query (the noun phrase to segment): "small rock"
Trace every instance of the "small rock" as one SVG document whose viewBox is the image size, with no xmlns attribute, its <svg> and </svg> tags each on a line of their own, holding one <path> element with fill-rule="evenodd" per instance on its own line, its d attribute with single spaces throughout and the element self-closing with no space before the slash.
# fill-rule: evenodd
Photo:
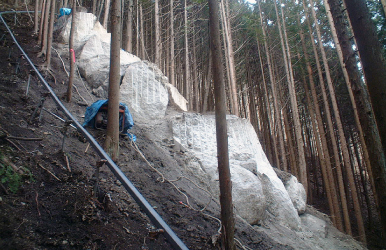
<svg viewBox="0 0 386 250">
<path fill-rule="evenodd" d="M 63 240 L 62 243 L 62 245 L 67 245 L 68 243 L 68 241 L 67 240 Z"/>
</svg>

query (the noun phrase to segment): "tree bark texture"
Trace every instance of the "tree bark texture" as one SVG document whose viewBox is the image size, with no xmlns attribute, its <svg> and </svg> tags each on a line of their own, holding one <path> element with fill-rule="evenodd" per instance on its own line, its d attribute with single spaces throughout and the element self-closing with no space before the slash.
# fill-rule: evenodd
<svg viewBox="0 0 386 250">
<path fill-rule="evenodd" d="M 106 140 L 104 145 L 105 151 L 109 154 L 113 161 L 117 161 L 119 154 L 119 97 L 120 75 L 120 58 L 121 36 L 121 0 L 112 0 L 111 23 L 111 39 L 110 62 L 109 84 L 108 99 L 108 120 L 106 136 Z"/>
<path fill-rule="evenodd" d="M 76 6 L 76 0 L 73 0 L 72 3 L 72 13 L 71 11 L 72 18 L 70 35 L 69 40 L 69 48 L 70 68 L 70 73 L 68 86 L 67 91 L 67 102 L 70 102 L 72 97 L 72 88 L 74 79 L 75 71 L 75 59 L 74 42 L 75 26 Z"/>
<path fill-rule="evenodd" d="M 219 9 L 217 0 L 209 0 L 210 37 L 210 44 L 212 52 L 213 64 L 213 75 L 215 91 L 216 127 L 217 146 L 218 164 L 220 187 L 221 220 L 222 222 L 222 237 L 225 249 L 230 250 L 235 250 L 234 237 L 234 220 L 232 198 L 232 188 L 229 164 L 228 139 L 227 131 L 226 110 L 225 81 L 224 82 L 221 46 L 220 38 L 219 19 Z"/>
<path fill-rule="evenodd" d="M 51 57 L 52 47 L 51 49 L 53 37 L 53 32 L 55 16 L 55 6 L 56 0 L 51 0 L 50 18 L 49 22 L 47 44 L 47 49 L 45 66 L 49 71 L 51 67 Z"/>
</svg>

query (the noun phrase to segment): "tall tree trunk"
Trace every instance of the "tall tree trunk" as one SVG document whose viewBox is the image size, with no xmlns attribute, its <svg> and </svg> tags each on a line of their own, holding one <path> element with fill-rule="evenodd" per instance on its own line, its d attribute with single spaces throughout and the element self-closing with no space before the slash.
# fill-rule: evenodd
<svg viewBox="0 0 386 250">
<path fill-rule="evenodd" d="M 161 30 L 159 14 L 159 0 L 155 0 L 154 6 L 155 12 L 155 18 L 154 22 L 155 26 L 155 55 L 154 60 L 155 64 L 161 67 L 160 56 L 161 48 L 161 43 L 160 30 Z"/>
<path fill-rule="evenodd" d="M 92 12 L 96 17 L 97 15 L 96 9 L 98 8 L 96 8 L 97 6 L 97 0 L 92 0 Z"/>
<path fill-rule="evenodd" d="M 139 6 L 139 0 L 136 0 L 136 55 L 140 58 L 142 58 L 140 54 L 140 22 L 139 15 L 140 17 Z"/>
<path fill-rule="evenodd" d="M 48 30 L 47 47 L 46 60 L 45 65 L 46 69 L 50 70 L 51 66 L 51 55 L 52 47 L 51 49 L 53 37 L 53 32 L 55 16 L 55 6 L 56 0 L 51 0 L 51 8 L 50 13 L 51 11 L 49 25 Z"/>
<path fill-rule="evenodd" d="M 39 0 L 35 0 L 34 17 L 34 33 L 35 35 L 38 34 L 39 16 L 39 2 L 40 2 Z"/>
<path fill-rule="evenodd" d="M 228 58 L 227 63 L 228 61 L 227 69 L 229 72 L 230 92 L 231 97 L 230 99 L 232 103 L 231 108 L 232 114 L 239 116 L 238 94 L 237 90 L 235 62 L 233 48 L 232 39 L 232 35 L 230 23 L 230 19 L 228 2 L 224 3 L 225 0 L 221 0 L 221 9 L 223 24 L 225 38 L 224 43 L 226 43 L 226 47 Z"/>
<path fill-rule="evenodd" d="M 103 26 L 107 31 L 107 25 L 109 16 L 110 6 L 110 0 L 105 0 L 104 16 L 103 21 Z"/>
<path fill-rule="evenodd" d="M 45 7 L 45 12 L 44 16 L 43 25 L 42 32 L 43 30 L 41 44 L 42 48 L 39 54 L 38 53 L 38 57 L 42 57 L 42 56 L 46 55 L 47 51 L 47 46 L 48 30 L 48 26 L 50 13 L 50 8 L 51 2 L 50 0 L 46 0 Z"/>
<path fill-rule="evenodd" d="M 380 135 L 383 148 L 384 155 L 386 151 L 386 80 L 386 68 L 384 59 L 382 55 L 382 50 L 377 35 L 376 28 L 373 24 L 365 1 L 359 0 L 352 0 L 350 1 L 344 0 L 355 38 L 360 55 L 363 70 L 372 104 Z M 373 171 L 374 179 L 379 203 L 379 209 L 381 213 L 381 223 L 383 227 L 384 235 L 386 231 L 386 168 L 384 164 L 383 166 L 374 166 Z"/>
<path fill-rule="evenodd" d="M 212 75 L 212 54 L 211 50 L 209 51 L 208 66 L 207 70 L 206 79 L 204 80 L 203 89 L 203 99 L 202 112 L 205 112 L 209 110 L 208 100 L 209 98 L 210 90 Z"/>
<path fill-rule="evenodd" d="M 41 47 L 43 35 L 43 29 L 45 16 L 46 12 L 45 13 L 46 8 L 45 8 L 47 0 L 42 0 L 41 3 L 41 8 L 40 6 L 41 12 L 40 25 L 38 37 L 38 42 L 37 42 Z"/>
<path fill-rule="evenodd" d="M 99 3 L 97 13 L 98 11 L 97 17 L 97 19 L 100 23 L 101 21 L 101 16 L 103 9 L 104 3 L 105 5 L 105 0 L 100 0 Z"/>
<path fill-rule="evenodd" d="M 192 84 L 193 89 L 192 91 L 193 97 L 191 101 L 193 110 L 198 112 L 199 110 L 199 90 L 198 71 L 197 62 L 196 51 L 195 34 L 195 30 L 194 25 L 193 23 L 192 42 Z"/>
<path fill-rule="evenodd" d="M 295 86 L 292 69 L 291 57 L 288 42 L 285 26 L 284 22 L 283 25 L 284 30 L 282 34 L 281 23 L 277 6 L 276 1 L 274 1 L 279 31 L 280 38 L 282 49 L 287 80 L 290 99 L 292 112 L 293 112 L 293 117 L 297 147 L 299 159 L 299 168 L 300 172 L 299 179 L 303 185 L 306 191 L 308 191 L 308 185 L 306 165 L 304 150 L 304 143 L 302 135 L 302 127 L 300 121 L 299 113 L 297 103 L 297 99 Z M 284 37 L 282 37 L 284 32 Z"/>
<path fill-rule="evenodd" d="M 220 185 L 220 201 L 221 209 L 222 231 L 222 237 L 225 249 L 230 250 L 235 250 L 234 237 L 234 220 L 232 198 L 232 187 L 229 164 L 228 139 L 227 131 L 225 86 L 223 73 L 224 73 L 222 61 L 222 57 L 220 37 L 219 20 L 218 14 L 219 12 L 218 4 L 216 0 L 209 0 L 209 5 L 210 35 L 210 39 L 213 61 L 213 76 L 215 89 L 216 113 L 216 132 L 217 144 L 218 166 Z"/>
<path fill-rule="evenodd" d="M 188 109 L 192 108 L 191 107 L 191 97 L 190 99 L 191 93 L 191 88 L 190 71 L 189 54 L 188 33 L 188 15 L 187 4 L 187 0 L 184 0 L 184 68 L 184 76 L 183 74 L 184 80 L 183 79 L 184 85 L 184 97 L 187 99 L 188 103 Z"/>
<path fill-rule="evenodd" d="M 262 11 L 260 5 L 260 0 L 257 1 L 259 12 L 260 22 L 263 34 L 264 42 L 264 46 L 266 54 L 269 74 L 271 84 L 272 96 L 274 108 L 274 117 L 275 115 L 274 121 L 271 126 L 271 131 L 273 139 L 274 146 L 274 150 L 276 161 L 276 165 L 279 166 L 280 164 L 279 155 L 279 151 L 277 148 L 276 136 L 275 129 L 275 125 L 278 129 L 279 139 L 279 143 L 283 143 L 284 141 L 281 136 L 283 135 L 282 131 L 280 113 L 280 108 L 278 102 L 279 95 L 277 94 L 275 77 L 274 76 L 271 57 L 268 45 L 268 38 L 266 34 L 266 26 L 263 21 Z M 286 163 L 283 150 L 281 156 L 282 162 L 282 169 L 287 169 L 287 165 L 283 165 Z M 267 107 L 270 107 L 269 100 L 269 96 L 267 91 L 265 88 L 265 92 L 267 96 Z M 284 144 L 281 144 L 280 146 L 281 150 L 284 146 Z M 269 111 L 269 119 L 271 115 L 271 111 Z"/>
<path fill-rule="evenodd" d="M 267 133 L 269 136 L 266 141 L 267 147 L 271 155 L 270 159 L 272 163 L 273 157 L 271 143 L 271 136 L 272 138 L 275 152 L 278 152 L 277 147 L 276 141 L 276 137 L 271 135 L 274 135 L 274 127 L 273 123 L 270 118 L 272 113 L 270 104 L 269 99 L 269 94 L 267 86 L 267 83 L 265 79 L 264 69 L 262 59 L 259 42 L 257 40 L 257 44 L 259 56 L 259 61 L 262 74 L 263 86 L 264 94 L 263 92 L 264 102 L 267 110 L 266 123 L 267 129 Z M 271 92 L 277 91 L 273 81 L 273 75 L 271 71 L 271 67 L 269 50 L 266 36 L 264 23 L 260 17 L 261 22 L 261 27 L 263 31 L 264 46 L 267 58 L 268 67 L 270 72 L 269 72 L 271 83 L 271 87 L 274 88 L 276 89 Z M 276 114 L 277 105 L 276 100 L 277 96 L 273 95 L 274 109 Z M 276 164 L 279 164 L 278 154 L 276 153 L 277 158 L 276 159 Z M 282 169 L 286 169 L 288 167 L 283 164 Z M 259 12 L 261 18 L 262 14 L 261 11 Z M 259 6 L 259 1 L 257 3 Z M 283 145 L 280 145 L 280 149 L 281 147 Z M 277 118 L 274 119 L 277 121 Z M 284 158 L 281 159 L 284 161 Z"/>
<path fill-rule="evenodd" d="M 324 109 L 326 114 L 328 129 L 328 133 L 329 133 L 334 156 L 335 163 L 335 167 L 337 174 L 337 178 L 339 189 L 339 193 L 341 198 L 342 210 L 344 216 L 346 229 L 346 233 L 351 234 L 351 226 L 349 217 L 348 212 L 347 202 L 345 188 L 343 181 L 343 176 L 340 163 L 338 144 L 335 136 L 333 123 L 332 120 L 332 116 L 330 111 L 330 107 L 327 95 L 324 84 L 324 80 L 319 58 L 318 52 L 316 47 L 315 40 L 311 32 L 314 29 L 312 29 L 308 14 L 308 9 L 306 6 L 305 1 L 303 1 L 303 6 L 305 10 L 307 19 L 306 19 L 309 31 L 310 31 L 310 39 L 312 46 L 315 58 L 315 60 L 318 72 L 319 81 L 321 89 L 323 100 Z M 344 230 L 341 226 L 341 221 L 337 220 L 336 222 L 337 228 L 341 227 L 342 231 Z M 315 92 L 315 97 L 313 94 L 314 103 L 319 103 Z M 340 209 L 335 213 L 340 215 Z M 319 107 L 315 107 L 316 111 Z M 339 217 L 335 217 L 338 219 Z"/>
<path fill-rule="evenodd" d="M 317 20 L 316 14 L 314 8 L 313 0 L 310 0 L 311 8 L 310 8 L 313 15 L 321 52 L 326 75 L 327 83 L 329 90 L 337 127 L 338 129 L 338 133 L 340 138 L 342 154 L 343 154 L 344 165 L 346 169 L 346 174 L 348 178 L 353 201 L 353 204 L 356 217 L 360 237 L 362 242 L 366 243 L 366 236 L 365 231 L 362 214 L 360 206 L 359 199 L 352 170 L 350 160 L 347 143 L 343 129 L 343 126 L 341 120 L 336 98 L 335 91 L 333 86 L 328 64 L 319 27 Z"/>
<path fill-rule="evenodd" d="M 127 21 L 126 22 L 126 39 L 125 50 L 130 53 L 132 53 L 133 47 L 132 49 L 133 39 L 132 35 L 133 31 L 133 0 L 129 0 L 128 3 Z"/>
<path fill-rule="evenodd" d="M 67 91 L 67 102 L 70 102 L 72 97 L 72 88 L 74 79 L 75 71 L 75 58 L 74 43 L 75 25 L 76 5 L 76 0 L 72 0 L 72 9 L 71 16 L 72 14 L 71 28 L 69 40 L 69 48 L 70 68 L 70 73 L 68 86 Z"/>
<path fill-rule="evenodd" d="M 175 45 L 174 40 L 174 17 L 173 0 L 170 0 L 170 4 L 169 2 L 170 8 L 170 51 L 170 61 L 169 80 L 171 85 L 175 86 L 175 78 L 174 74 L 175 70 L 175 54 L 174 50 Z"/>
<path fill-rule="evenodd" d="M 144 25 L 143 8 L 141 3 L 139 3 L 139 7 L 140 25 L 140 29 L 139 27 L 140 33 L 140 57 L 143 61 L 144 60 L 146 59 L 145 48 L 145 42 Z"/>
<path fill-rule="evenodd" d="M 111 23 L 111 39 L 110 62 L 109 84 L 108 101 L 108 121 L 106 134 L 106 138 L 104 146 L 105 151 L 109 154 L 113 161 L 117 161 L 119 154 L 119 97 L 120 75 L 120 59 L 121 37 L 121 0 L 113 0 L 112 4 Z"/>
</svg>

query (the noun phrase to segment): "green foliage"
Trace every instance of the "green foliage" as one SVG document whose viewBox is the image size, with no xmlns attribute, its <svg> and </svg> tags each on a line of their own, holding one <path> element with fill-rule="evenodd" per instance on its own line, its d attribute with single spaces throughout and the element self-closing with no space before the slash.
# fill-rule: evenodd
<svg viewBox="0 0 386 250">
<path fill-rule="evenodd" d="M 16 193 L 21 185 L 22 177 L 22 176 L 17 173 L 13 170 L 11 166 L 7 166 L 2 164 L 0 164 L 0 182 L 3 184 L 8 184 L 9 190 L 14 193 Z"/>
<path fill-rule="evenodd" d="M 0 164 L 0 183 L 2 184 L 6 184 L 12 193 L 16 193 L 25 180 L 34 181 L 33 176 L 30 170 L 24 167 L 19 168 L 23 171 L 23 175 L 16 172 L 15 171 L 11 166 L 1 163 Z M 1 154 L 0 157 L 4 157 Z"/>
</svg>

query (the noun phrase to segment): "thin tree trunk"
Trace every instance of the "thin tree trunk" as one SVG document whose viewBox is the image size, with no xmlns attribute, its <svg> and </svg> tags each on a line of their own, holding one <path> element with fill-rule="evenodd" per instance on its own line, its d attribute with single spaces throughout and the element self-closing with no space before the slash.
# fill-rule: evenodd
<svg viewBox="0 0 386 250">
<path fill-rule="evenodd" d="M 101 19 L 100 20 L 102 12 L 104 3 L 105 3 L 105 0 L 101 0 L 99 1 L 100 3 L 98 7 L 98 11 L 97 20 L 100 21 Z"/>
<path fill-rule="evenodd" d="M 92 0 L 92 13 L 96 16 L 97 15 L 96 10 L 97 0 Z"/>
<path fill-rule="evenodd" d="M 170 0 L 170 4 L 169 2 L 170 8 L 170 61 L 169 80 L 171 85 L 175 86 L 175 57 L 174 59 L 175 55 L 174 46 L 175 46 L 174 39 L 174 17 L 173 0 Z"/>
<path fill-rule="evenodd" d="M 279 156 L 279 152 L 277 149 L 277 145 L 275 135 L 276 135 L 275 130 L 275 123 L 279 131 L 279 142 L 280 143 L 284 143 L 284 140 L 280 138 L 283 134 L 282 132 L 280 114 L 280 110 L 277 99 L 279 95 L 277 93 L 276 88 L 276 84 L 273 72 L 272 66 L 272 62 L 270 53 L 267 40 L 268 38 L 266 34 L 266 27 L 263 22 L 263 18 L 260 5 L 260 0 L 257 1 L 259 10 L 260 22 L 262 29 L 264 41 L 264 46 L 267 58 L 268 68 L 271 85 L 273 103 L 274 105 L 274 110 L 275 122 L 271 126 L 271 131 L 273 139 L 274 146 L 274 150 L 276 161 L 276 165 L 280 164 Z M 287 167 L 284 162 L 285 162 L 283 151 L 281 155 L 283 164 L 282 169 L 287 169 Z M 265 88 L 265 92 L 267 95 L 267 107 L 270 106 L 269 101 L 269 96 L 267 91 Z M 271 115 L 271 111 L 269 111 L 269 118 Z M 284 145 L 280 145 L 280 148 L 284 147 Z"/>
<path fill-rule="evenodd" d="M 70 73 L 68 86 L 67 91 L 67 102 L 70 102 L 72 97 L 72 88 L 74 79 L 75 71 L 75 60 L 74 41 L 75 25 L 76 5 L 76 0 L 73 0 L 72 3 L 72 13 L 71 11 L 72 18 L 70 35 L 69 40 L 69 48 L 70 68 Z"/>
<path fill-rule="evenodd" d="M 220 198 L 221 210 L 222 232 L 222 237 L 225 249 L 230 250 L 235 250 L 234 237 L 234 220 L 232 198 L 232 187 L 229 163 L 228 140 L 226 114 L 226 105 L 225 86 L 223 75 L 224 71 L 223 69 L 220 36 L 218 11 L 219 12 L 218 4 L 216 0 L 209 0 L 209 4 L 210 36 L 210 40 L 213 59 L 213 77 L 215 85 L 216 117 L 216 132 L 217 144 L 218 166 L 220 185 Z"/>
<path fill-rule="evenodd" d="M 310 0 L 311 7 L 311 11 L 314 17 L 315 24 L 324 66 L 326 75 L 327 83 L 329 90 L 334 113 L 340 139 L 341 143 L 341 147 L 343 155 L 344 165 L 346 169 L 346 174 L 348 178 L 353 201 L 354 209 L 357 221 L 358 228 L 360 237 L 362 242 L 366 243 L 366 237 L 363 219 L 360 206 L 359 199 L 351 166 L 347 143 L 344 132 L 336 99 L 335 91 L 333 86 L 326 55 L 324 50 L 323 43 L 320 32 L 314 8 L 313 0 Z"/>
<path fill-rule="evenodd" d="M 39 22 L 39 2 L 40 2 L 39 0 L 35 0 L 34 18 L 34 33 L 35 35 L 38 34 Z"/>
<path fill-rule="evenodd" d="M 50 13 L 51 11 L 50 17 L 48 33 L 47 46 L 46 60 L 45 65 L 46 69 L 50 70 L 51 66 L 51 53 L 52 49 L 51 49 L 53 37 L 53 31 L 55 16 L 55 6 L 56 0 L 51 0 L 51 8 Z"/>
<path fill-rule="evenodd" d="M 162 43 L 161 42 L 160 32 L 161 30 L 159 14 L 159 0 L 155 0 L 155 22 L 155 60 L 155 64 L 161 67 L 161 63 L 160 59 L 161 55 L 160 54 L 162 50 L 161 47 Z"/>
<path fill-rule="evenodd" d="M 269 100 L 269 94 L 265 77 L 263 65 L 261 55 L 259 43 L 257 40 L 257 44 L 259 56 L 259 60 L 262 73 L 263 83 L 263 88 L 264 92 L 263 94 L 264 98 L 264 102 L 267 108 L 267 112 L 268 114 L 266 118 L 267 128 L 267 132 L 269 136 L 267 141 L 268 147 L 270 152 L 272 152 L 271 141 L 271 137 L 274 145 L 274 151 L 278 152 L 275 134 L 273 131 L 275 126 L 270 118 L 272 113 L 271 106 Z M 260 18 L 261 22 L 261 25 L 263 32 L 264 45 L 267 58 L 268 67 L 270 78 L 271 83 L 272 93 L 276 93 L 276 87 L 274 83 L 272 70 L 271 67 L 270 56 L 265 29 L 264 23 L 262 22 L 262 18 Z M 277 95 L 273 94 L 274 110 L 276 116 L 277 104 Z M 277 152 L 276 155 L 276 164 L 279 164 L 279 158 Z M 280 166 L 280 169 L 287 169 L 287 165 L 282 165 L 284 166 Z M 276 117 L 274 121 L 278 121 Z M 281 143 L 284 141 L 279 139 Z M 282 158 L 283 163 L 285 158 Z M 261 12 L 258 13 L 262 16 Z M 259 6 L 259 1 L 257 3 Z M 271 161 L 273 160 L 271 156 Z M 282 148 L 282 145 L 279 146 Z M 283 157 L 283 154 L 280 155 Z"/>
<path fill-rule="evenodd" d="M 229 72 L 230 91 L 231 97 L 232 105 L 232 113 L 237 116 L 239 116 L 238 94 L 237 91 L 236 74 L 234 54 L 233 49 L 231 29 L 230 23 L 230 19 L 228 3 L 227 1 L 224 5 L 224 1 L 226 1 L 227 0 L 221 0 L 221 10 L 223 16 L 222 21 L 223 19 L 223 25 L 224 29 L 225 39 L 224 43 L 226 43 L 227 44 L 226 49 L 227 49 L 228 61 L 228 66 L 227 68 Z"/>
<path fill-rule="evenodd" d="M 41 43 L 42 48 L 39 54 L 38 53 L 38 57 L 42 57 L 42 56 L 46 55 L 47 51 L 47 47 L 48 29 L 48 24 L 50 13 L 49 14 L 51 2 L 50 0 L 46 0 L 45 9 L 45 11 L 43 23 L 42 45 Z"/>
<path fill-rule="evenodd" d="M 117 161 L 119 154 L 119 97 L 120 75 L 120 59 L 121 37 L 121 0 L 113 0 L 112 4 L 111 23 L 111 40 L 110 63 L 109 83 L 108 102 L 108 121 L 106 134 L 106 138 L 104 146 L 105 151 L 109 154 L 113 161 Z"/>
<path fill-rule="evenodd" d="M 128 3 L 128 9 L 126 25 L 126 43 L 125 50 L 130 53 L 132 53 L 132 47 L 133 39 L 132 35 L 133 27 L 133 0 L 129 0 Z"/>
<path fill-rule="evenodd" d="M 140 23 L 140 52 L 141 56 L 140 58 L 144 60 L 146 59 L 145 49 L 145 45 L 144 30 L 144 24 L 143 11 L 142 4 L 139 4 L 140 9 L 139 7 Z"/>
<path fill-rule="evenodd" d="M 297 103 L 296 91 L 293 76 L 291 58 L 290 52 L 288 44 L 288 40 L 286 37 L 286 33 L 285 24 L 283 24 L 284 32 L 283 32 L 285 37 L 283 38 L 280 19 L 277 7 L 276 1 L 274 1 L 279 31 L 280 39 L 281 42 L 287 79 L 292 112 L 293 112 L 293 118 L 296 138 L 299 160 L 299 168 L 300 172 L 299 179 L 303 185 L 306 191 L 308 191 L 308 185 L 306 165 L 304 150 L 304 143 L 302 135 L 302 130 Z"/>
<path fill-rule="evenodd" d="M 192 91 L 193 97 L 191 101 L 193 110 L 198 112 L 199 110 L 199 91 L 198 72 L 197 62 L 196 51 L 195 34 L 195 30 L 194 25 L 193 23 L 192 48 L 192 84 L 193 89 Z"/>
<path fill-rule="evenodd" d="M 208 68 L 206 76 L 207 77 L 205 81 L 204 79 L 204 86 L 203 97 L 203 101 L 202 112 L 205 112 L 209 110 L 208 106 L 208 102 L 210 91 L 211 82 L 212 76 L 212 52 L 210 49 L 209 53 L 208 64 Z"/>
<path fill-rule="evenodd" d="M 188 102 L 188 109 L 191 109 L 191 100 L 190 95 L 191 97 L 191 90 L 190 92 L 191 87 L 190 72 L 189 53 L 188 34 L 188 19 L 187 0 L 184 0 L 184 68 L 185 66 L 184 73 L 184 95 Z"/>
<path fill-rule="evenodd" d="M 43 34 L 43 29 L 45 14 L 46 12 L 45 11 L 46 7 L 45 9 L 46 1 L 48 0 L 42 0 L 41 3 L 41 7 L 40 7 L 42 14 L 41 12 L 40 25 L 38 37 L 38 42 L 37 42 L 41 47 Z"/>
<path fill-rule="evenodd" d="M 323 98 L 323 102 L 327 120 L 328 130 L 329 133 L 334 156 L 335 163 L 335 167 L 337 172 L 337 177 L 339 188 L 340 198 L 341 196 L 342 211 L 344 216 L 346 228 L 346 233 L 351 234 L 351 226 L 348 214 L 348 210 L 345 189 L 343 181 L 343 177 L 340 162 L 339 151 L 338 146 L 334 132 L 332 117 L 328 100 L 324 84 L 324 80 L 317 50 L 314 38 L 311 32 L 312 30 L 311 25 L 308 14 L 308 9 L 305 4 L 305 1 L 303 1 L 303 6 L 306 12 L 307 22 L 308 28 L 310 32 L 310 39 L 312 46 L 315 58 L 321 90 Z M 338 219 L 342 217 L 337 217 L 336 226 L 341 228 L 343 232 L 343 227 L 341 224 L 341 220 Z M 313 95 L 315 106 L 318 102 L 316 92 Z M 340 210 L 336 211 L 336 216 L 340 216 Z M 319 108 L 319 105 L 315 108 L 316 112 Z M 321 135 L 323 134 L 321 131 Z"/>
<path fill-rule="evenodd" d="M 110 0 L 105 0 L 104 16 L 103 21 L 103 26 L 107 31 L 107 25 L 109 16 L 110 6 Z"/>
<path fill-rule="evenodd" d="M 140 23 L 139 14 L 140 16 L 139 9 L 139 0 L 136 0 L 136 55 L 140 58 L 142 58 L 140 54 Z"/>
</svg>

